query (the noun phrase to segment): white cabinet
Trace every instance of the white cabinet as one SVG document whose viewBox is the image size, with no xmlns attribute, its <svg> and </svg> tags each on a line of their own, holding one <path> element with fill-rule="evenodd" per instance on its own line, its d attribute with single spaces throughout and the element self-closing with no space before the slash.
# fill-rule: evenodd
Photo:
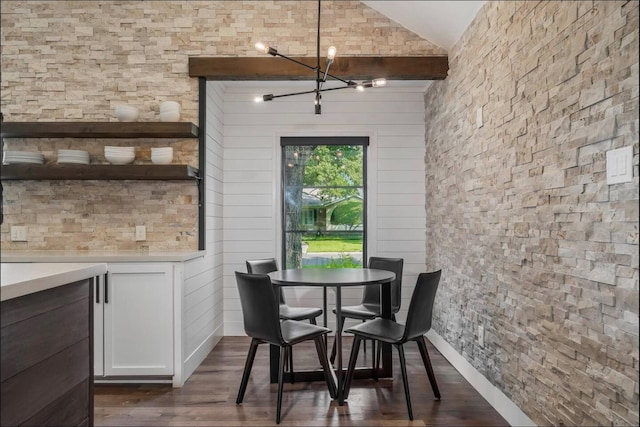
<svg viewBox="0 0 640 427">
<path fill-rule="evenodd" d="M 169 263 L 153 262 L 149 263 L 109 263 L 107 276 L 99 278 L 95 301 L 94 324 L 95 331 L 94 352 L 94 369 L 96 377 L 133 376 L 170 376 L 174 374 L 174 285 L 173 265 Z"/>
</svg>

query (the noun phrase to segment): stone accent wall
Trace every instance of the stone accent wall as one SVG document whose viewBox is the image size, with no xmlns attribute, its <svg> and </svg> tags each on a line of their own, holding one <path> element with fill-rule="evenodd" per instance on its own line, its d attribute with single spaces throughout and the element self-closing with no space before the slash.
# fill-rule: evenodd
<svg viewBox="0 0 640 427">
<path fill-rule="evenodd" d="M 284 53 L 294 56 L 315 56 L 317 2 L 307 1 L 25 1 L 1 0 L 1 107 L 5 121 L 116 121 L 113 110 L 116 105 L 126 103 L 141 108 L 140 121 L 157 121 L 160 101 L 175 100 L 182 104 L 182 120 L 197 123 L 198 81 L 188 76 L 188 56 L 259 56 L 253 45 L 259 40 L 275 45 Z M 1 228 L 2 250 L 107 248 L 128 249 L 197 249 L 197 188 L 192 182 L 175 183 L 103 182 L 41 182 L 4 182 L 5 220 Z M 441 54 L 445 52 L 357 1 L 324 1 L 322 13 L 322 50 L 332 44 L 339 48 L 339 55 L 418 55 Z M 140 148 L 140 162 L 148 161 L 148 146 L 166 145 L 167 141 L 113 140 L 74 140 L 51 141 L 8 140 L 8 150 L 45 149 L 48 161 L 54 161 L 57 148 L 90 149 L 92 161 L 103 162 L 102 145 L 134 145 Z M 197 140 L 179 143 L 175 156 L 197 166 Z M 9 242 L 10 225 L 27 225 L 28 243 Z M 136 243 L 133 239 L 134 224 L 147 224 L 148 241 Z"/>
<path fill-rule="evenodd" d="M 426 152 L 427 262 L 429 269 L 444 269 L 436 303 L 434 329 L 539 425 L 638 425 L 639 358 L 638 285 L 639 280 L 638 221 L 639 217 L 638 138 L 639 111 L 638 94 L 638 2 L 615 1 L 511 2 L 488 2 L 450 54 L 450 77 L 433 84 L 426 95 Z M 606 182 L 606 150 L 633 145 L 633 182 L 608 186 Z M 477 108 L 483 107 L 484 127 L 476 128 Z"/>
</svg>

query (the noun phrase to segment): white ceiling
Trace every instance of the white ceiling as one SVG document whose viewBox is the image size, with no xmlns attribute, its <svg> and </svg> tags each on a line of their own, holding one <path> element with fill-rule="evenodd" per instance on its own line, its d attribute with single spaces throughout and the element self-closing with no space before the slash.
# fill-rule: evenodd
<svg viewBox="0 0 640 427">
<path fill-rule="evenodd" d="M 459 39 L 485 2 L 484 0 L 470 1 L 454 1 L 412 0 L 408 1 L 396 0 L 361 0 L 361 2 L 383 14 L 394 21 L 423 38 L 447 50 L 451 48 Z"/>
</svg>

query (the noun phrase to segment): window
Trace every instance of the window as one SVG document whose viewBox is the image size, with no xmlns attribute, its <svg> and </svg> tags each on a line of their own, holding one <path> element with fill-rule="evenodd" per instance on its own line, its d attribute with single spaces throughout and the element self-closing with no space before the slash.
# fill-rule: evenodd
<svg viewBox="0 0 640 427">
<path fill-rule="evenodd" d="M 283 137 L 281 141 L 282 153 L 282 196 L 283 268 L 354 268 L 362 266 L 362 260 L 366 258 L 366 152 L 369 137 Z"/>
</svg>

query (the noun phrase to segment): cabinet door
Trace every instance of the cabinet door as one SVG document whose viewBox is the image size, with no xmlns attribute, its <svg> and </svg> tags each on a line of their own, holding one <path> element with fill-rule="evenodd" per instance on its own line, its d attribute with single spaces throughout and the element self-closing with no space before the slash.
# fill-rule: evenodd
<svg viewBox="0 0 640 427">
<path fill-rule="evenodd" d="M 122 264 L 109 264 L 108 281 L 104 294 L 104 374 L 108 376 L 131 375 L 172 375 L 174 371 L 173 360 L 173 265 L 166 263 Z"/>
<path fill-rule="evenodd" d="M 104 357 L 103 353 L 104 347 L 104 339 L 103 335 L 104 323 L 103 318 L 104 308 L 103 304 L 104 298 L 104 283 L 105 275 L 98 276 L 94 282 L 94 376 L 104 376 Z"/>
</svg>

